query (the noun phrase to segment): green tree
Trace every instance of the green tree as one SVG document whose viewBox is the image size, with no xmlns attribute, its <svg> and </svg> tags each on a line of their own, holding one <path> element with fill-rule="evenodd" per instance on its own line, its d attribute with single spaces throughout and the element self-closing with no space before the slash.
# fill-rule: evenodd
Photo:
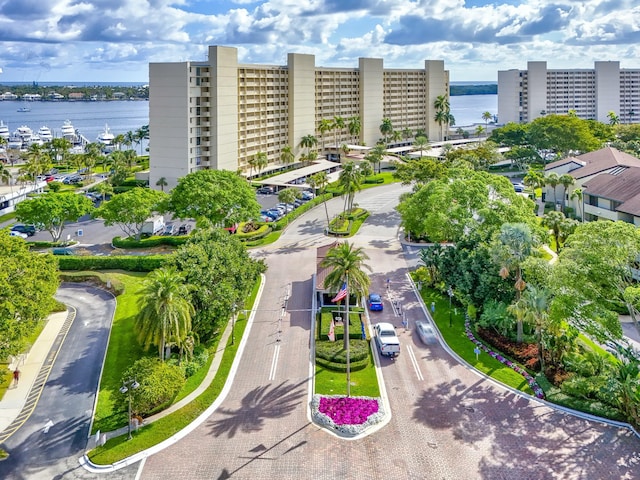
<svg viewBox="0 0 640 480">
<path fill-rule="evenodd" d="M 607 116 L 609 120 L 609 124 L 613 126 L 619 124 L 619 118 L 614 111 L 609 111 L 607 115 Z"/>
<path fill-rule="evenodd" d="M 104 203 L 94 211 L 94 217 L 102 218 L 106 226 L 118 225 L 127 237 L 134 237 L 139 240 L 144 222 L 158 212 L 164 211 L 165 205 L 168 198 L 167 194 L 159 191 L 141 187 L 137 187 L 115 196 L 109 201 Z"/>
<path fill-rule="evenodd" d="M 61 137 L 56 137 L 51 140 L 47 145 L 51 160 L 57 164 L 66 164 L 67 160 L 67 156 L 72 147 L 71 142 L 67 138 Z"/>
<path fill-rule="evenodd" d="M 379 129 L 381 133 L 384 138 L 385 146 L 388 142 L 388 139 L 390 135 L 391 135 L 393 131 L 393 127 L 392 122 L 390 118 L 383 118 L 380 126 Z"/>
<path fill-rule="evenodd" d="M 485 127 L 478 125 L 474 132 L 479 139 L 486 130 Z"/>
<path fill-rule="evenodd" d="M 293 204 L 297 199 L 301 198 L 301 192 L 297 188 L 292 187 L 283 189 L 278 192 L 278 198 L 279 202 L 286 204 Z"/>
<path fill-rule="evenodd" d="M 250 257 L 243 243 L 234 235 L 230 235 L 222 229 L 217 228 L 213 229 L 198 228 L 189 238 L 186 244 L 180 247 L 170 261 L 184 277 L 186 283 L 192 286 L 191 293 L 191 302 L 196 312 L 192 322 L 195 335 L 203 344 L 218 336 L 234 310 L 234 305 L 241 307 L 254 286 L 259 274 L 265 270 L 265 264 Z"/>
<path fill-rule="evenodd" d="M 602 145 L 602 141 L 598 140 L 592 133 L 588 122 L 579 118 L 565 115 L 548 115 L 536 119 L 529 125 L 527 138 L 530 144 L 540 151 L 550 151 L 562 158 L 566 157 L 570 152 L 574 154 L 587 152 L 599 149 Z"/>
<path fill-rule="evenodd" d="M 507 147 L 520 146 L 529 146 L 528 133 L 528 124 L 522 124 L 510 122 L 502 127 L 492 130 L 489 140 L 499 145 Z"/>
<path fill-rule="evenodd" d="M 312 149 L 318 145 L 318 141 L 316 137 L 313 135 L 307 135 L 303 137 L 302 138 L 299 145 L 302 148 L 306 148 L 309 153 Z"/>
<path fill-rule="evenodd" d="M 370 284 L 370 277 L 364 270 L 372 271 L 365 261 L 369 258 L 362 247 L 355 247 L 347 242 L 342 242 L 329 249 L 326 256 L 321 265 L 332 269 L 327 275 L 324 283 L 325 287 L 336 292 L 340 291 L 345 283 L 347 288 L 347 294 L 345 301 L 347 315 L 344 324 L 344 346 L 347 357 L 347 395 L 350 395 L 350 373 L 349 364 L 350 360 L 349 343 L 349 297 L 362 298 L 368 291 Z"/>
<path fill-rule="evenodd" d="M 361 122 L 359 116 L 353 116 L 348 119 L 347 124 L 347 128 L 351 136 L 355 139 L 356 143 L 358 143 L 359 137 L 361 130 Z"/>
<path fill-rule="evenodd" d="M 334 145 L 337 150 L 338 148 L 338 133 L 342 134 L 342 131 L 345 127 L 345 119 L 337 114 L 333 119 L 331 126 L 331 128 L 334 132 Z"/>
<path fill-rule="evenodd" d="M 16 205 L 16 218 L 22 222 L 35 225 L 49 232 L 54 242 L 60 241 L 66 222 L 75 222 L 84 215 L 90 213 L 93 209 L 93 203 L 86 196 L 68 192 L 66 193 L 49 193 L 44 195 L 40 195 L 24 201 Z"/>
<path fill-rule="evenodd" d="M 191 333 L 191 320 L 195 313 L 194 308 L 190 301 L 188 286 L 184 283 L 184 279 L 174 267 L 165 267 L 152 272 L 143 283 L 143 287 L 138 302 L 139 311 L 135 321 L 135 329 L 140 342 L 146 350 L 152 345 L 158 346 L 159 359 L 163 361 L 169 356 L 168 345 L 172 343 L 178 343 Z"/>
<path fill-rule="evenodd" d="M 447 174 L 448 169 L 443 163 L 432 158 L 426 157 L 420 159 L 397 164 L 396 169 L 393 173 L 394 178 L 398 179 L 405 185 L 415 182 L 419 184 L 425 184 L 432 180 L 445 177 Z"/>
<path fill-rule="evenodd" d="M 322 171 L 312 175 L 309 180 L 309 185 L 315 190 L 315 194 L 319 194 L 322 195 L 326 192 L 326 188 L 328 184 L 328 177 L 326 171 Z M 328 209 L 326 203 L 326 199 L 324 199 L 323 202 L 325 209 L 326 216 L 327 220 L 327 227 L 330 222 L 329 218 Z"/>
<path fill-rule="evenodd" d="M 529 225 L 522 223 L 505 223 L 501 227 L 496 240 L 494 250 L 495 259 L 500 268 L 499 274 L 502 279 L 508 279 L 513 272 L 516 303 L 520 300 L 521 293 L 525 289 L 526 285 L 522 273 L 522 264 L 531 254 L 535 241 Z M 523 339 L 523 329 L 522 318 L 517 322 L 517 342 L 521 343 Z"/>
<path fill-rule="evenodd" d="M 89 143 L 85 146 L 85 150 L 83 156 L 83 164 L 87 171 L 87 175 L 91 177 L 92 171 L 95 166 L 103 157 L 101 150 L 101 144 L 95 143 Z"/>
<path fill-rule="evenodd" d="M 258 175 L 260 175 L 261 171 L 268 165 L 268 157 L 266 152 L 262 151 L 260 151 L 254 156 L 255 160 L 255 165 L 258 171 Z"/>
<path fill-rule="evenodd" d="M 423 152 L 431 149 L 431 147 L 429 143 L 427 138 L 424 136 L 419 136 L 414 139 L 413 147 L 420 152 L 420 159 L 424 158 L 423 157 Z"/>
<path fill-rule="evenodd" d="M 142 149 L 142 145 L 144 140 L 148 140 L 149 138 L 149 125 L 145 125 L 136 130 L 135 135 L 135 140 L 136 145 L 139 145 L 141 149 L 140 151 L 140 155 L 142 155 L 143 154 Z"/>
<path fill-rule="evenodd" d="M 343 169 L 339 177 L 338 183 L 342 189 L 342 192 L 345 196 L 345 202 L 343 212 L 345 213 L 353 208 L 353 203 L 356 192 L 361 190 L 362 177 L 361 173 L 354 162 L 348 162 L 343 165 Z"/>
<path fill-rule="evenodd" d="M 290 145 L 285 145 L 281 150 L 280 158 L 281 162 L 285 165 L 289 165 L 295 161 L 295 156 Z"/>
<path fill-rule="evenodd" d="M 572 191 L 570 198 L 572 200 L 577 200 L 578 208 L 579 213 L 580 211 L 580 218 L 583 222 L 584 221 L 583 212 L 582 213 L 583 201 L 583 189 L 581 188 L 577 188 Z"/>
<path fill-rule="evenodd" d="M 443 135 L 443 126 L 447 126 L 452 125 L 455 121 L 453 117 L 450 112 L 450 106 L 449 99 L 447 95 L 439 95 L 435 100 L 433 105 L 435 110 L 434 120 L 439 124 L 440 130 L 440 139 L 441 141 L 445 139 Z"/>
<path fill-rule="evenodd" d="M 155 185 L 160 187 L 162 192 L 164 192 L 164 187 L 168 186 L 168 183 L 165 177 L 160 177 L 155 184 Z"/>
<path fill-rule="evenodd" d="M 101 195 L 102 195 L 102 201 L 105 201 L 107 195 L 111 195 L 115 192 L 111 184 L 105 181 L 99 183 L 94 187 L 97 192 Z"/>
<path fill-rule="evenodd" d="M 543 216 L 540 223 L 551 230 L 556 244 L 556 253 L 559 253 L 562 244 L 570 234 L 574 232 L 577 225 L 577 222 L 571 219 L 566 218 L 562 212 L 558 211 L 550 211 Z"/>
<path fill-rule="evenodd" d="M 333 128 L 333 124 L 331 120 L 327 119 L 321 119 L 318 125 L 318 130 L 320 133 L 321 138 L 320 139 L 320 143 L 322 147 L 322 151 L 326 150 L 325 149 L 325 141 L 324 134 L 329 131 Z"/>
<path fill-rule="evenodd" d="M 541 189 L 546 185 L 546 181 L 543 172 L 540 170 L 529 167 L 526 175 L 524 176 L 523 181 L 524 185 L 532 188 L 533 192 L 534 200 L 536 197 L 536 190 Z"/>
<path fill-rule="evenodd" d="M 380 165 L 386 153 L 386 147 L 382 144 L 376 144 L 376 146 L 371 149 L 365 156 L 364 158 L 372 164 L 373 166 L 378 165 L 378 173 L 380 173 Z"/>
<path fill-rule="evenodd" d="M 564 190 L 564 195 L 567 195 L 569 187 L 575 184 L 575 180 L 574 177 L 569 174 L 563 174 L 559 176 L 558 180 L 559 184 L 563 186 Z M 562 208 L 564 212 L 565 204 L 564 198 L 562 202 Z"/>
<path fill-rule="evenodd" d="M 6 185 L 11 185 L 12 175 L 10 170 L 6 167 L 4 163 L 0 162 L 0 184 Z"/>
<path fill-rule="evenodd" d="M 557 186 L 560 185 L 560 177 L 557 173 L 553 172 L 552 172 L 545 176 L 545 185 L 549 186 L 553 188 L 554 196 L 554 206 L 557 205 Z"/>
<path fill-rule="evenodd" d="M 485 122 L 485 129 L 486 131 L 488 127 L 488 123 L 493 117 L 493 115 L 488 111 L 486 111 L 482 113 L 482 118 Z"/>
<path fill-rule="evenodd" d="M 540 288 L 530 285 L 523 294 L 522 298 L 524 305 L 525 315 L 525 319 L 534 326 L 535 330 L 536 341 L 538 348 L 538 359 L 541 373 L 545 371 L 544 338 L 547 327 L 550 319 L 549 312 L 550 292 L 544 288 Z"/>
<path fill-rule="evenodd" d="M 50 313 L 54 303 L 53 297 L 59 285 L 57 263 L 51 255 L 30 251 L 27 245 L 22 239 L 9 236 L 8 230 L 0 230 L 0 299 L 0 360 L 7 361 L 10 355 L 17 355 L 25 350 L 29 336 L 35 331 L 38 322 L 43 319 Z"/>
<path fill-rule="evenodd" d="M 176 187 L 172 190 L 169 205 L 169 210 L 175 213 L 178 218 L 185 218 L 206 219 L 216 226 L 227 226 L 254 218 L 259 218 L 260 206 L 256 199 L 254 189 L 235 172 L 220 170 L 200 170 L 180 178 Z"/>
</svg>

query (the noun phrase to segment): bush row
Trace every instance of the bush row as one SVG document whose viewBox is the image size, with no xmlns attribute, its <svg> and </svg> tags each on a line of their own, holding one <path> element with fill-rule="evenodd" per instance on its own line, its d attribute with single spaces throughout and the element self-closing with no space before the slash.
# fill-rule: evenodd
<svg viewBox="0 0 640 480">
<path fill-rule="evenodd" d="M 168 255 L 128 256 L 76 256 L 58 256 L 58 261 L 60 270 L 70 271 L 93 270 L 120 270 L 140 272 L 148 272 L 162 267 L 169 257 Z"/>
<path fill-rule="evenodd" d="M 59 276 L 60 280 L 64 282 L 87 283 L 94 285 L 112 292 L 116 296 L 123 294 L 125 290 L 125 286 L 120 280 L 113 278 L 109 278 L 109 276 L 100 272 L 68 272 L 64 273 L 60 273 Z"/>
<path fill-rule="evenodd" d="M 260 227 L 256 230 L 246 233 L 242 230 L 247 223 L 241 223 L 239 226 L 235 235 L 242 241 L 251 241 L 258 240 L 262 238 L 271 233 L 272 229 L 268 224 L 263 224 L 256 222 Z"/>
<path fill-rule="evenodd" d="M 343 348 L 342 342 L 334 342 L 325 341 L 321 342 L 316 342 L 316 364 L 331 370 L 341 372 L 346 372 L 346 352 Z M 366 368 L 369 363 L 369 341 L 357 339 L 350 342 L 350 371 L 357 371 Z"/>
<path fill-rule="evenodd" d="M 309 201 L 303 204 L 286 215 L 281 219 L 271 224 L 274 230 L 280 230 L 284 228 L 293 220 L 297 218 L 304 213 L 323 202 L 333 198 L 333 193 L 324 193 L 326 194 L 320 195 Z"/>
<path fill-rule="evenodd" d="M 112 243 L 114 247 L 127 249 L 144 248 L 149 248 L 163 245 L 174 246 L 176 247 L 185 244 L 189 238 L 188 236 L 153 236 L 139 240 L 140 241 L 130 238 L 122 238 L 118 236 L 113 238 Z"/>
</svg>

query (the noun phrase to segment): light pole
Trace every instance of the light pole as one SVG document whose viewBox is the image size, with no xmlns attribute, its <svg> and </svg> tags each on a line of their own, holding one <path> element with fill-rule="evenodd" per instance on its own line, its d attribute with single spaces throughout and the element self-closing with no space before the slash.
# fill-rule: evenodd
<svg viewBox="0 0 640 480">
<path fill-rule="evenodd" d="M 449 327 L 453 326 L 452 325 L 452 321 L 451 306 L 452 301 L 453 291 L 451 286 L 449 286 L 447 292 L 449 296 Z"/>
<path fill-rule="evenodd" d="M 122 387 L 118 390 L 123 394 L 128 394 L 128 440 L 132 439 L 131 425 L 132 409 L 132 390 L 139 388 L 140 384 L 134 379 L 129 378 L 128 380 L 124 381 Z"/>
<path fill-rule="evenodd" d="M 231 340 L 231 344 L 234 345 L 234 335 L 235 323 L 237 312 L 237 304 L 234 303 L 232 307 L 232 323 Z"/>
</svg>

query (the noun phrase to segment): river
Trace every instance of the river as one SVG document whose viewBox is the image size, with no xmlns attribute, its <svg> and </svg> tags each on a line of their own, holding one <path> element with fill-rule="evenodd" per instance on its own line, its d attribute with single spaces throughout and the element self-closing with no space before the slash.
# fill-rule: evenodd
<svg viewBox="0 0 640 480">
<path fill-rule="evenodd" d="M 11 132 L 23 125 L 28 125 L 35 133 L 43 125 L 49 126 L 55 136 L 60 136 L 60 130 L 65 120 L 70 120 L 76 129 L 90 141 L 94 142 L 108 124 L 113 135 L 124 134 L 129 131 L 135 131 L 144 125 L 149 125 L 149 101 L 143 101 L 51 102 L 0 101 L 0 120 L 9 126 Z M 484 124 L 481 113 L 488 111 L 493 114 L 497 114 L 497 95 L 467 95 L 450 97 L 451 112 L 455 119 L 455 126 L 469 126 L 475 124 Z M 18 112 L 19 108 L 26 105 L 32 109 L 28 112 Z"/>
</svg>

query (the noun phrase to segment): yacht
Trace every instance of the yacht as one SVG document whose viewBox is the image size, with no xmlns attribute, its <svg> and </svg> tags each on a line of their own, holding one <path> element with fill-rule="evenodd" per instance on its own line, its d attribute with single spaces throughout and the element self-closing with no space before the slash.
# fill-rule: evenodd
<svg viewBox="0 0 640 480">
<path fill-rule="evenodd" d="M 8 125 L 5 125 L 3 121 L 0 121 L 0 137 L 6 139 L 4 140 L 8 140 L 10 136 L 10 133 Z"/>
<path fill-rule="evenodd" d="M 62 137 L 73 142 L 75 140 L 76 136 L 76 131 L 69 119 L 68 121 L 67 119 L 63 124 L 61 130 Z"/>
<path fill-rule="evenodd" d="M 17 129 L 14 133 L 14 136 L 22 139 L 23 143 L 28 143 L 32 140 L 33 132 L 31 128 L 25 125 L 23 125 Z"/>
<path fill-rule="evenodd" d="M 105 124 L 105 130 L 98 135 L 97 140 L 99 143 L 103 145 L 103 148 L 108 148 L 106 149 L 113 147 L 113 143 L 115 136 L 110 131 L 109 126 Z"/>
<path fill-rule="evenodd" d="M 50 142 L 53 138 L 52 132 L 51 132 L 50 128 L 46 126 L 42 126 L 38 131 L 38 135 L 43 142 Z"/>
<path fill-rule="evenodd" d="M 23 147 L 23 141 L 21 137 L 14 135 L 13 135 L 8 139 L 7 148 L 10 150 L 21 150 Z"/>
<path fill-rule="evenodd" d="M 17 112 L 30 112 L 31 110 L 31 108 L 27 106 L 22 106 L 17 109 Z"/>
<path fill-rule="evenodd" d="M 44 142 L 38 134 L 34 133 L 35 134 L 32 134 L 30 139 L 27 143 L 28 146 L 36 144 L 41 146 L 44 145 Z"/>
</svg>

